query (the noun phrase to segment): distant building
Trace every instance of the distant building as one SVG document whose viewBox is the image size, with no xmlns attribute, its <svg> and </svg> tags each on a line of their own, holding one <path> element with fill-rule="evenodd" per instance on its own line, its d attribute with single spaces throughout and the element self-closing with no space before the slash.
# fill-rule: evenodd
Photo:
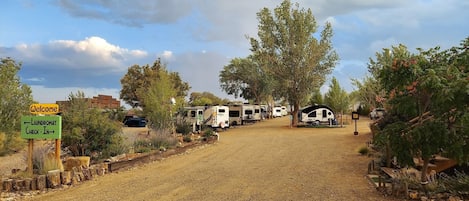
<svg viewBox="0 0 469 201">
<path fill-rule="evenodd" d="M 84 98 L 89 102 L 89 106 L 90 108 L 109 109 L 118 109 L 121 107 L 120 102 L 120 101 L 113 97 L 109 95 L 103 95 L 99 94 L 98 96 L 94 96 L 93 98 Z M 61 110 L 66 110 L 66 109 L 70 104 L 70 102 L 68 101 L 56 101 L 56 104 L 59 104 L 61 108 Z"/>
</svg>

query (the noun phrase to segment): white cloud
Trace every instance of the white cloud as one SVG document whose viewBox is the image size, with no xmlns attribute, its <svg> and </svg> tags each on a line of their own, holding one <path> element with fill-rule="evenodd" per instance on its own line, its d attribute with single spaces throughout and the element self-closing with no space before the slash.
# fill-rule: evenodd
<svg viewBox="0 0 469 201">
<path fill-rule="evenodd" d="M 26 64 L 32 64 L 35 66 L 42 66 L 42 68 L 61 70 L 71 69 L 78 70 L 92 70 L 96 74 L 112 72 L 123 72 L 131 65 L 141 60 L 146 60 L 148 56 L 148 52 L 141 50 L 131 50 L 117 46 L 108 42 L 104 39 L 96 36 L 92 36 L 79 41 L 69 40 L 53 40 L 45 44 L 19 44 L 14 47 L 7 50 L 4 54 L 10 56 Z"/>
</svg>

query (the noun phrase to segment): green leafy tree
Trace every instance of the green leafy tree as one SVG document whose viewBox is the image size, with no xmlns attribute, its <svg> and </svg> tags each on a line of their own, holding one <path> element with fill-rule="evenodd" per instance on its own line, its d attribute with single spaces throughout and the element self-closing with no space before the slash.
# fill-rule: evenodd
<svg viewBox="0 0 469 201">
<path fill-rule="evenodd" d="M 314 88 L 311 96 L 310 103 L 312 105 L 316 104 L 320 105 L 318 104 L 322 104 L 324 103 L 324 99 L 322 93 L 320 92 L 320 88 Z"/>
<path fill-rule="evenodd" d="M 325 93 L 324 100 L 325 104 L 332 108 L 335 112 L 340 112 L 341 116 L 343 116 L 344 112 L 348 112 L 350 105 L 350 101 L 347 92 L 343 89 L 341 88 L 339 83 L 335 77 L 333 77 L 331 81 L 331 83 L 329 87 L 329 91 Z"/>
<path fill-rule="evenodd" d="M 192 92 L 190 95 L 189 100 L 189 104 L 192 106 L 196 106 L 215 105 L 221 105 L 228 104 L 230 100 L 226 99 L 222 99 L 209 92 L 201 92 L 203 93 L 197 92 Z"/>
<path fill-rule="evenodd" d="M 354 93 L 354 98 L 363 106 L 367 108 L 380 108 L 385 107 L 386 100 L 385 97 L 385 91 L 381 89 L 381 86 L 379 82 L 373 77 L 367 76 L 361 81 L 357 79 L 352 79 L 352 85 L 353 85 L 358 88 L 356 89 Z"/>
<path fill-rule="evenodd" d="M 230 61 L 230 64 L 224 67 L 220 74 L 220 78 L 221 88 L 230 95 L 234 95 L 235 98 L 242 97 L 247 100 L 251 100 L 255 103 L 260 103 L 266 100 L 271 93 L 271 85 L 272 81 L 269 74 L 266 73 L 262 67 L 261 60 L 257 59 L 253 56 L 249 56 L 246 58 L 236 58 Z"/>
<path fill-rule="evenodd" d="M 388 49 L 377 55 L 377 60 L 372 62 L 369 69 L 377 78 L 387 95 L 389 112 L 386 124 L 381 126 L 382 130 L 379 135 L 389 136 L 380 139 L 388 139 L 389 151 L 398 157 L 399 162 L 403 164 L 413 164 L 412 157 L 420 157 L 423 161 L 422 172 L 426 172 L 431 157 L 436 154 L 444 154 L 454 158 L 461 162 L 467 162 L 469 158 L 468 144 L 469 135 L 467 131 L 468 107 L 469 84 L 468 75 L 468 64 L 467 38 L 461 47 L 444 51 L 440 51 L 438 47 L 427 50 L 418 49 L 419 53 L 415 54 L 410 53 L 405 46 L 401 45 L 392 48 L 392 51 Z M 421 181 L 426 181 L 426 177 L 422 173 Z"/>
<path fill-rule="evenodd" d="M 76 156 L 93 155 L 97 154 L 98 157 L 106 157 L 119 154 L 125 152 L 125 147 L 121 146 L 122 142 L 122 138 L 120 135 L 120 126 L 119 122 L 111 120 L 106 114 L 96 108 L 90 108 L 90 99 L 86 98 L 83 92 L 79 91 L 75 94 L 71 93 L 68 98 L 69 104 L 66 106 L 61 106 L 63 110 L 62 114 L 63 118 L 62 122 L 63 128 L 62 141 L 62 145 L 70 150 L 72 155 Z"/>
<path fill-rule="evenodd" d="M 308 97 L 304 94 L 309 94 L 313 89 L 318 88 L 324 83 L 326 74 L 330 74 L 339 57 L 333 49 L 331 40 L 333 33 L 331 23 L 326 22 L 318 40 L 314 37 L 317 30 L 318 26 L 311 10 L 300 9 L 298 4 L 292 5 L 290 1 L 284 0 L 278 8 L 274 8 L 273 12 L 267 8 L 262 9 L 257 15 L 259 21 L 258 30 L 258 39 L 250 38 L 252 52 L 264 65 L 265 71 L 270 75 L 275 82 L 273 86 L 273 96 L 287 100 L 293 107 L 293 126 L 296 126 L 298 122 L 298 112 L 301 104 L 306 102 Z"/>
<path fill-rule="evenodd" d="M 146 117 L 150 122 L 150 126 L 154 129 L 165 131 L 173 127 L 173 120 L 174 114 L 177 110 L 177 108 L 181 107 L 183 103 L 183 98 L 177 98 L 177 89 L 175 89 L 171 79 L 171 75 L 164 68 L 160 68 L 158 73 L 156 72 L 159 76 L 152 80 L 149 84 L 147 88 L 140 88 L 138 93 L 142 94 L 144 108 L 143 107 L 143 112 Z"/>
<path fill-rule="evenodd" d="M 21 116 L 29 113 L 29 106 L 33 103 L 32 92 L 29 86 L 21 83 L 17 74 L 21 67 L 21 63 L 18 63 L 10 58 L 1 58 L 0 63 L 0 92 L 1 96 L 0 103 L 0 155 L 7 154 L 22 149 L 25 145 L 24 141 L 20 137 L 20 126 Z"/>
<path fill-rule="evenodd" d="M 153 81 L 152 80 L 158 79 L 159 73 L 166 73 L 169 75 L 171 83 L 176 90 L 176 97 L 185 97 L 190 88 L 189 84 L 187 82 L 183 82 L 177 72 L 169 72 L 165 70 L 161 71 L 161 69 L 165 69 L 165 65 L 161 63 L 161 59 L 157 59 L 150 68 L 149 64 L 144 66 L 134 65 L 129 67 L 127 73 L 121 78 L 121 82 L 122 88 L 120 92 L 120 98 L 132 107 L 141 106 L 144 101 L 143 99 L 145 95 L 144 92 L 149 89 L 150 85 Z"/>
</svg>

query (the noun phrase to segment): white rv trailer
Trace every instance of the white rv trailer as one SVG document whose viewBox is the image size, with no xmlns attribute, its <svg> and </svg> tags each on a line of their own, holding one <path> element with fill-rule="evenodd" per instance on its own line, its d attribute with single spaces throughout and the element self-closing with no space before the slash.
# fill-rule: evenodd
<svg viewBox="0 0 469 201">
<path fill-rule="evenodd" d="M 285 106 L 280 106 L 281 108 L 281 112 L 282 116 L 284 116 L 288 115 L 287 107 Z"/>
<path fill-rule="evenodd" d="M 282 111 L 281 107 L 276 106 L 276 107 L 273 108 L 272 115 L 274 118 L 278 117 L 282 117 Z"/>
<path fill-rule="evenodd" d="M 193 125 L 193 132 L 200 130 L 203 123 L 203 116 L 205 108 L 204 106 L 196 106 L 192 107 L 185 107 L 184 110 L 185 110 L 183 118 L 189 123 L 192 125 Z"/>
<path fill-rule="evenodd" d="M 336 121 L 335 116 L 333 110 L 329 107 L 325 105 L 310 105 L 312 106 L 305 107 L 301 109 L 300 110 L 298 114 L 299 120 L 301 122 L 313 125 L 328 124 L 336 124 Z"/>
<path fill-rule="evenodd" d="M 246 104 L 242 105 L 242 124 L 256 122 L 261 120 L 260 106 L 259 105 L 255 105 Z"/>
<path fill-rule="evenodd" d="M 218 128 L 222 128 L 222 129 L 230 127 L 229 126 L 229 107 L 227 106 L 209 106 L 204 110 L 203 123 L 203 124 L 215 129 Z"/>
<path fill-rule="evenodd" d="M 242 105 L 238 104 L 233 104 L 235 105 L 229 105 L 229 121 L 230 125 L 234 126 L 243 124 L 242 123 Z"/>
</svg>

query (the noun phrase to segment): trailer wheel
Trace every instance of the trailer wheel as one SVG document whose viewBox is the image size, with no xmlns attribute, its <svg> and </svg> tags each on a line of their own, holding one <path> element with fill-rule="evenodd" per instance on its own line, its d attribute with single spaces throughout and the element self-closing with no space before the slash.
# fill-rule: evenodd
<svg viewBox="0 0 469 201">
<path fill-rule="evenodd" d="M 315 126 L 319 126 L 320 125 L 320 121 L 318 120 L 317 119 L 314 123 Z"/>
</svg>

